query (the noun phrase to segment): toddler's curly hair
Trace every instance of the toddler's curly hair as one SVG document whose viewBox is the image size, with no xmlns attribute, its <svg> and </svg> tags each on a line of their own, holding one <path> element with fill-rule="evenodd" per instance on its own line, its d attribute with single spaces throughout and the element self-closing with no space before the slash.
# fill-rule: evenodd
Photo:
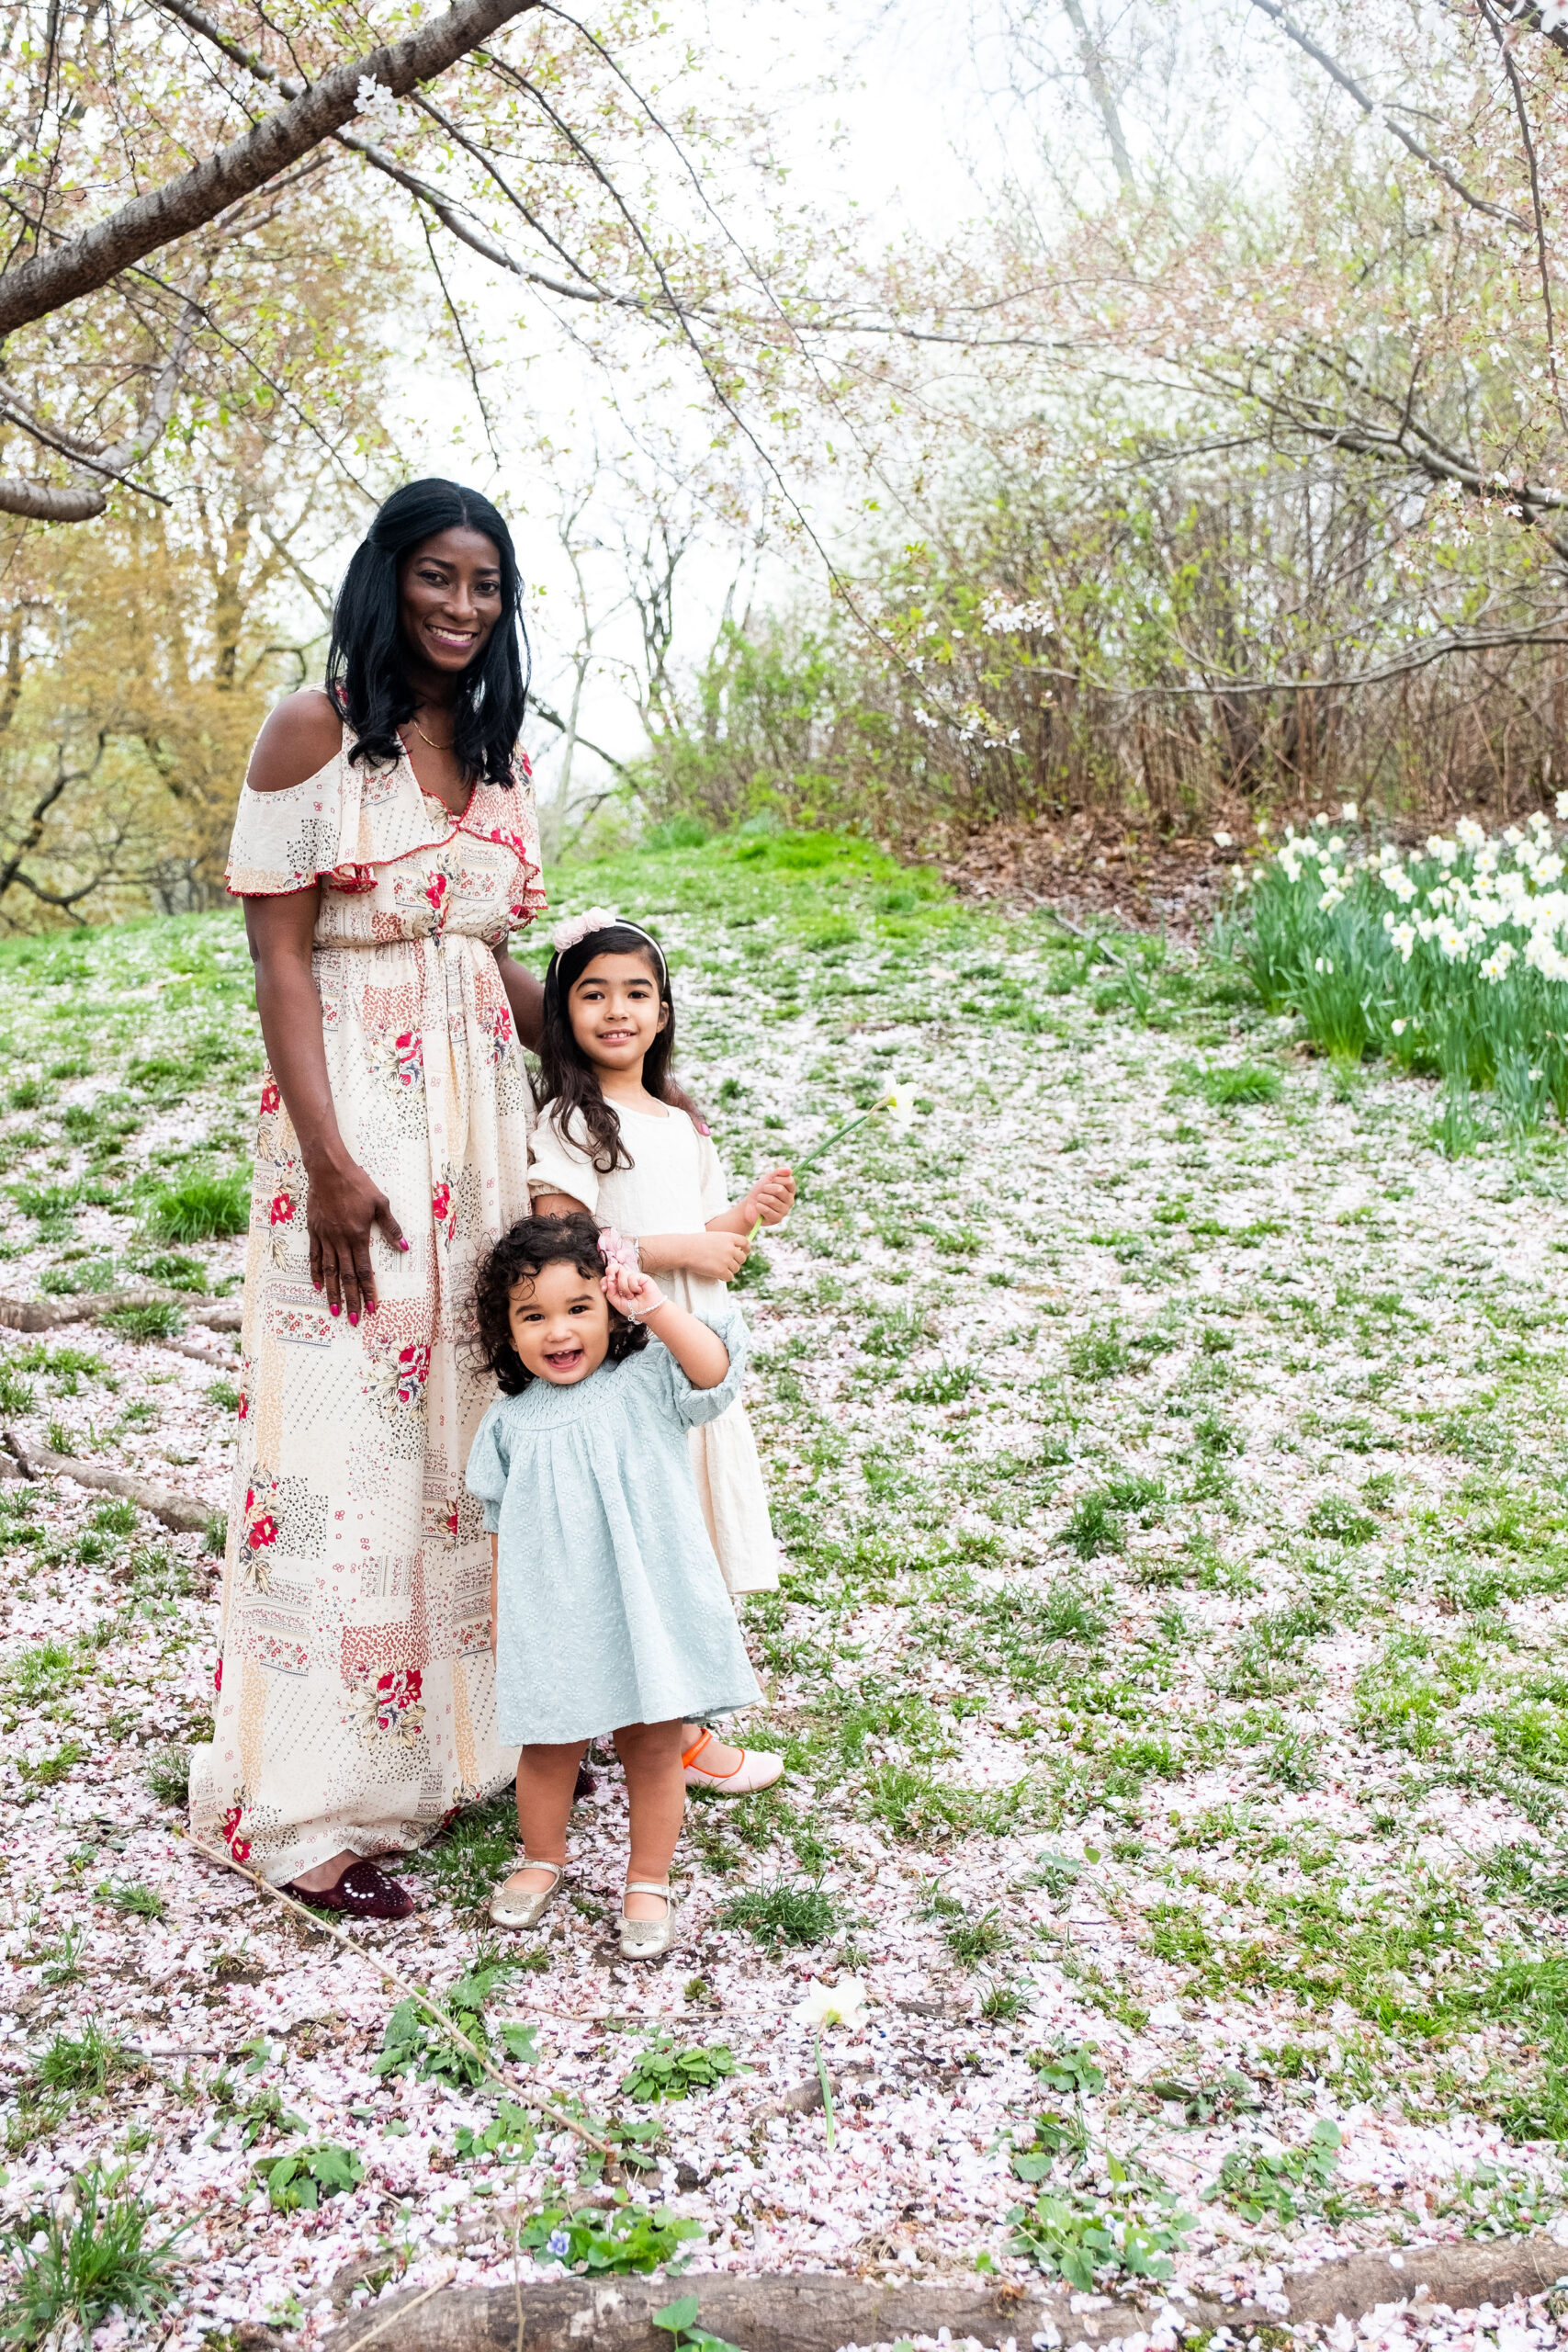
<svg viewBox="0 0 1568 2352">
<path fill-rule="evenodd" d="M 494 1243 L 479 1268 L 474 1291 L 477 1351 L 505 1396 L 519 1396 L 535 1378 L 525 1367 L 513 1344 L 510 1325 L 510 1297 L 518 1283 L 536 1278 L 546 1266 L 557 1262 L 570 1263 L 584 1279 L 598 1281 L 605 1271 L 597 1226 L 586 1212 L 559 1216 L 528 1216 L 518 1221 Z M 618 1363 L 647 1345 L 649 1335 L 643 1325 L 630 1321 L 611 1304 L 607 1363 Z"/>
</svg>

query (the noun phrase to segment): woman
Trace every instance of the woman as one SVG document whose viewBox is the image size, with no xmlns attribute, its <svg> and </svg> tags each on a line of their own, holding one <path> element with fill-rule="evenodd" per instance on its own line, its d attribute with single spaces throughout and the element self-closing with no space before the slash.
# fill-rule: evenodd
<svg viewBox="0 0 1568 2352">
<path fill-rule="evenodd" d="M 456 1807 L 505 1785 L 517 1759 L 496 1741 L 488 1540 L 462 1477 L 469 1443 L 493 1392 L 459 1344 L 476 1258 L 528 1207 L 526 1155 L 532 1101 L 514 1036 L 536 1043 L 541 989 L 507 955 L 507 936 L 544 909 L 531 785 L 517 740 L 525 707 L 516 559 L 507 527 L 488 500 L 444 481 L 427 479 L 389 498 L 352 560 L 335 611 L 325 688 L 286 698 L 261 729 L 237 813 L 227 881 L 243 902 L 266 1052 L 245 1287 L 238 1455 L 229 1529 L 214 1741 L 193 1753 L 191 1818 L 274 1883 L 321 1906 L 370 1919 L 407 1917 L 412 1899 L 373 1859 L 425 1841 Z"/>
</svg>

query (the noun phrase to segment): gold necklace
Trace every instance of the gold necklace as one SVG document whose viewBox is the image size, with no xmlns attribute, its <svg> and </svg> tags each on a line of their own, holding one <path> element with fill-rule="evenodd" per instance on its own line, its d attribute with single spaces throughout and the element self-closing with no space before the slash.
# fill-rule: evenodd
<svg viewBox="0 0 1568 2352">
<path fill-rule="evenodd" d="M 431 738 L 420 724 L 416 717 L 411 717 L 409 723 L 430 748 L 434 749 L 441 752 L 449 753 L 455 749 L 455 737 L 453 742 L 444 745 Z"/>
</svg>

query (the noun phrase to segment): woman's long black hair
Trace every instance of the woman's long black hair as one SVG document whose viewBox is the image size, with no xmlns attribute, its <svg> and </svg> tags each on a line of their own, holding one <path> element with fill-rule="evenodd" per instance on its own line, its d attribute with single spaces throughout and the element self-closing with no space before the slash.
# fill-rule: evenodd
<svg viewBox="0 0 1568 2352">
<path fill-rule="evenodd" d="M 427 478 L 405 485 L 385 501 L 351 560 L 334 606 L 325 684 L 356 739 L 352 757 L 387 764 L 400 756 L 399 728 L 413 717 L 417 700 L 407 675 L 408 650 L 401 632 L 400 576 L 403 560 L 423 542 L 456 526 L 481 532 L 499 551 L 502 611 L 481 652 L 461 675 L 454 706 L 455 746 L 466 780 L 511 786 L 513 754 L 525 718 L 530 671 L 524 666 L 527 647 L 521 615 L 521 582 L 512 535 L 495 506 L 479 493 L 441 478 Z"/>
<path fill-rule="evenodd" d="M 602 1093 L 598 1074 L 572 1034 L 569 1007 L 570 990 L 590 963 L 603 955 L 637 955 L 647 963 L 666 1012 L 665 1023 L 645 1057 L 641 1081 L 648 1094 L 688 1112 L 692 1103 L 669 1076 L 675 1041 L 675 1014 L 664 957 L 643 932 L 628 924 L 616 924 L 592 932 L 571 947 L 553 956 L 546 976 L 540 1050 L 539 1105 L 558 1105 L 556 1118 L 562 1134 L 571 1138 L 571 1114 L 577 1113 L 589 1138 L 591 1163 L 601 1175 L 635 1164 L 622 1139 L 618 1115 Z"/>
</svg>

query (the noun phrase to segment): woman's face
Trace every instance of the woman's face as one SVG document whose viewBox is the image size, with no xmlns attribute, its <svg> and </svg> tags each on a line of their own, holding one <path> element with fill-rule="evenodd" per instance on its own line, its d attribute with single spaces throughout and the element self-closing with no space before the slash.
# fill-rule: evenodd
<svg viewBox="0 0 1568 2352">
<path fill-rule="evenodd" d="M 403 636 L 412 654 L 426 666 L 448 673 L 461 673 L 479 657 L 501 617 L 502 595 L 500 553 L 491 537 L 468 527 L 452 527 L 420 543 L 403 560 L 400 571 L 400 609 Z"/>
<path fill-rule="evenodd" d="M 553 1261 L 514 1285 L 510 1295 L 509 1317 L 512 1342 L 526 1372 L 553 1385 L 572 1385 L 589 1377 L 606 1359 L 610 1329 L 610 1311 L 601 1279 L 583 1275 L 570 1262 Z"/>
</svg>

